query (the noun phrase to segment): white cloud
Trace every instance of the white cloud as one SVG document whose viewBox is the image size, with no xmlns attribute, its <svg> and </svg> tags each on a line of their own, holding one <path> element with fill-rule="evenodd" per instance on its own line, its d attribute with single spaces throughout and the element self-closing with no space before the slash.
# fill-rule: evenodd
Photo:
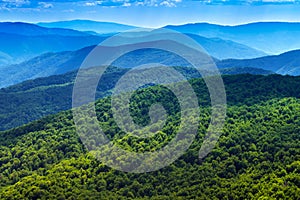
<svg viewBox="0 0 300 200">
<path fill-rule="evenodd" d="M 30 1 L 28 0 L 2 0 L 1 3 L 4 4 L 5 7 L 21 7 L 25 5 L 29 5 L 30 3 Z"/>
<path fill-rule="evenodd" d="M 130 7 L 132 4 L 128 2 L 123 2 L 125 3 L 121 6 L 127 7 Z"/>
<path fill-rule="evenodd" d="M 287 4 L 299 4 L 300 2 L 300 0 L 190 0 L 192 1 L 196 1 L 202 4 L 217 5 L 265 5 L 272 4 L 276 5 Z"/>
<path fill-rule="evenodd" d="M 103 1 L 93 1 L 91 2 L 87 2 L 86 1 L 85 6 L 92 6 L 101 5 Z"/>
<path fill-rule="evenodd" d="M 113 7 L 120 6 L 124 7 L 137 6 L 156 7 L 159 6 L 172 7 L 176 7 L 176 3 L 177 4 L 182 2 L 182 0 L 115 0 L 107 1 L 109 0 L 104 0 L 102 1 L 92 1 L 84 2 L 84 5 L 87 6 L 95 6 L 100 5 L 98 6 Z"/>
<path fill-rule="evenodd" d="M 43 1 L 35 0 L 0 0 L 0 9 L 30 8 L 47 9 L 51 8 L 55 6 L 59 3 L 63 3 L 65 7 L 70 6 L 84 6 L 91 7 L 95 6 L 110 7 L 134 7 L 132 6 L 157 7 L 159 6 L 164 7 L 171 7 L 184 6 L 191 2 L 195 2 L 200 4 L 209 5 L 271 5 L 300 4 L 300 0 L 73 0 L 41 0 Z"/>
<path fill-rule="evenodd" d="M 161 6 L 172 7 L 176 7 L 176 5 L 171 1 L 166 1 L 166 0 L 160 3 Z"/>
<path fill-rule="evenodd" d="M 53 8 L 53 4 L 44 2 L 39 2 L 38 5 L 42 8 L 47 8 L 45 9 L 49 8 Z"/>
</svg>

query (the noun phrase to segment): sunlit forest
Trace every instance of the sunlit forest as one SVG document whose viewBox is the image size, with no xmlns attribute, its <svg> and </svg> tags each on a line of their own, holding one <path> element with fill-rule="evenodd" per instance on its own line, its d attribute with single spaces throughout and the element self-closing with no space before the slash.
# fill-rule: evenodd
<svg viewBox="0 0 300 200">
<path fill-rule="evenodd" d="M 245 74 L 246 75 L 223 75 L 227 96 L 227 117 L 222 133 L 214 149 L 203 159 L 198 159 L 198 153 L 204 138 L 210 119 L 210 106 L 209 95 L 202 78 L 198 78 L 189 80 L 199 98 L 200 112 L 200 122 L 196 138 L 188 150 L 177 160 L 173 164 L 154 172 L 136 174 L 115 170 L 105 165 L 95 158 L 85 147 L 77 134 L 71 110 L 61 112 L 0 133 L 0 199 L 7 199 L 185 199 L 300 199 L 300 99 L 299 77 L 272 75 L 265 76 Z M 180 116 L 180 109 L 177 99 L 165 86 L 152 86 L 137 90 L 132 97 L 130 108 L 132 116 L 136 123 L 143 125 L 149 123 L 149 108 L 153 102 L 160 102 L 167 111 L 168 115 L 165 125 L 151 137 L 143 139 L 134 137 L 121 131 L 113 119 L 109 95 L 96 101 L 95 103 L 99 124 L 108 138 L 116 144 L 129 151 L 139 152 L 152 151 L 162 148 L 174 137 Z M 87 139 L 92 146 L 95 142 L 91 139 Z"/>
</svg>

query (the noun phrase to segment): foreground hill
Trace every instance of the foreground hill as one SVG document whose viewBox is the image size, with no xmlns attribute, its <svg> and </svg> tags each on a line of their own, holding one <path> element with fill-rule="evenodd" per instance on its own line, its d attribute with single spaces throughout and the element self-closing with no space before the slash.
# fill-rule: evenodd
<svg viewBox="0 0 300 200">
<path fill-rule="evenodd" d="M 217 65 L 219 68 L 238 67 L 245 67 L 260 68 L 265 70 L 269 70 L 279 74 L 283 74 L 296 75 L 294 76 L 300 75 L 300 50 L 294 50 L 296 51 L 292 51 L 284 53 L 280 55 L 274 56 L 268 56 L 259 58 L 251 59 L 237 60 L 233 59 L 225 60 L 218 62 Z"/>
<path fill-rule="evenodd" d="M 196 139 L 187 152 L 173 164 L 158 171 L 154 172 L 138 174 L 125 173 L 111 169 L 98 161 L 90 154 L 86 150 L 76 132 L 70 111 L 60 113 L 12 130 L 0 133 L 0 172 L 1 180 L 0 199 L 128 199 L 132 198 L 171 199 L 296 199 L 300 198 L 299 172 L 300 164 L 299 128 L 300 124 L 300 99 L 290 97 L 300 94 L 294 90 L 299 83 L 299 77 L 285 77 L 277 75 L 266 76 L 237 75 L 224 77 L 229 103 L 227 118 L 223 133 L 216 146 L 210 154 L 200 162 L 197 157 L 209 120 L 208 94 L 202 85 L 201 79 L 191 81 L 203 105 L 201 109 L 201 121 Z M 144 139 L 138 139 L 122 133 L 112 118 L 109 97 L 96 102 L 96 107 L 100 125 L 109 138 L 121 147 L 129 151 L 141 152 L 156 150 L 173 138 L 175 134 L 177 106 L 175 98 L 164 88 L 156 86 L 141 90 L 145 98 L 137 97 L 132 99 L 136 107 L 132 107 L 133 117 L 147 120 L 147 116 L 139 109 L 140 105 L 151 105 L 152 100 L 159 100 L 171 113 L 166 124 L 163 129 L 150 138 Z M 287 95 L 291 98 L 281 98 Z"/>
<path fill-rule="evenodd" d="M 243 25 L 233 26 L 225 26 L 212 24 L 202 23 L 188 24 L 176 26 L 166 26 L 166 28 L 172 29 L 181 32 L 201 35 L 205 37 L 217 37 L 222 39 L 235 41 L 265 52 L 269 54 L 278 54 L 297 49 L 300 49 L 300 23 L 271 22 L 260 22 L 258 23 L 252 23 Z"/>
</svg>

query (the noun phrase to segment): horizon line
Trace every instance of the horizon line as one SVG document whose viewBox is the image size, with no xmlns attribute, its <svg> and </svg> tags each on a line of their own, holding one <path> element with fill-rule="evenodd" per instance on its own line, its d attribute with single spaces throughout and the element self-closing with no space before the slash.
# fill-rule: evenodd
<svg viewBox="0 0 300 200">
<path fill-rule="evenodd" d="M 0 20 L 0 23 L 26 23 L 31 24 L 38 25 L 38 23 L 52 23 L 61 22 L 80 21 L 88 21 L 102 23 L 111 23 L 123 25 L 132 26 L 139 28 L 162 28 L 166 26 L 180 26 L 185 25 L 202 24 L 206 24 L 222 26 L 226 26 L 231 27 L 247 25 L 251 24 L 262 23 L 286 23 L 295 24 L 300 23 L 300 21 L 294 21 L 274 20 L 269 20 L 251 21 L 239 23 L 221 23 L 205 21 L 198 21 L 181 23 L 175 24 L 177 23 L 165 24 L 162 26 L 150 27 L 152 26 L 142 26 L 126 23 L 119 22 L 115 21 L 101 21 L 90 19 L 82 19 L 84 18 L 79 19 L 75 18 L 77 19 L 71 19 L 51 21 L 41 21 L 37 22 L 25 20 L 10 20 L 12 21 L 4 20 Z"/>
</svg>

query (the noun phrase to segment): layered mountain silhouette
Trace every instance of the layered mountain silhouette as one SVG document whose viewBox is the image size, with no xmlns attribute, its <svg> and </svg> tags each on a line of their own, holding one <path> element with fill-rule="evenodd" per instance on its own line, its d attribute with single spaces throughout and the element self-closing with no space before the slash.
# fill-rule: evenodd
<svg viewBox="0 0 300 200">
<path fill-rule="evenodd" d="M 0 77 L 0 87 L 4 87 L 18 83 L 30 79 L 41 77 L 45 77 L 57 74 L 62 74 L 66 72 L 78 69 L 84 59 L 88 54 L 95 46 L 84 48 L 77 51 L 68 51 L 57 53 L 47 53 L 24 62 L 20 63 L 21 64 L 10 65 L 0 68 L 0 73 L 8 75 Z"/>
<path fill-rule="evenodd" d="M 49 51 L 53 53 L 46 53 L 23 62 L 19 64 L 8 65 L 0 67 L 0 72 L 8 75 L 0 78 L 0 87 L 4 87 L 18 83 L 30 79 L 64 73 L 78 68 L 87 55 L 93 48 L 93 46 L 87 47 L 83 47 L 87 44 L 90 45 L 97 44 L 107 38 L 107 37 L 89 35 L 87 36 L 66 36 L 56 35 L 28 36 L 4 33 L 0 34 L 0 41 L 3 41 L 0 50 L 5 53 L 0 54 L 0 60 L 7 60 L 4 58 L 24 60 L 27 57 Z M 266 55 L 262 52 L 260 52 L 243 45 L 228 41 L 217 39 L 210 39 L 195 35 L 188 35 L 201 45 L 211 57 L 218 59 L 235 58 L 254 57 Z M 156 49 L 141 49 L 129 53 L 113 63 L 114 66 L 131 68 L 141 64 L 158 63 L 170 66 L 185 66 L 189 65 L 180 56 L 167 52 Z M 71 51 L 74 49 L 79 49 L 81 50 Z M 61 50 L 66 52 L 56 52 Z M 118 50 L 119 46 L 114 48 Z M 126 37 L 122 39 L 126 41 Z"/>
<path fill-rule="evenodd" d="M 114 33 L 126 31 L 139 28 L 135 26 L 131 26 L 117 23 L 107 22 L 101 22 L 89 20 L 71 20 L 69 21 L 46 22 L 41 22 L 36 24 L 43 27 L 52 28 L 61 28 L 72 29 L 80 31 L 88 31 L 99 33 L 101 34 Z"/>
<path fill-rule="evenodd" d="M 100 37 L 94 37 L 87 33 L 69 29 L 55 28 L 46 28 L 38 26 L 33 24 L 18 22 L 0 22 L 0 65 L 5 65 L 13 63 L 17 63 L 41 54 L 48 52 L 54 52 L 70 50 L 75 50 L 89 45 L 96 44 L 104 39 Z"/>
<path fill-rule="evenodd" d="M 52 52 L 71 51 L 82 48 L 86 46 L 97 44 L 104 40 L 107 37 L 95 36 L 91 35 L 83 36 L 73 36 L 53 35 L 49 35 L 31 36 L 15 34 L 7 33 L 0 33 L 0 65 L 5 65 L 18 63 L 29 59 L 47 52 Z"/>
<path fill-rule="evenodd" d="M 30 36 L 34 36 L 51 35 L 71 36 L 87 36 L 90 34 L 74 30 L 56 27 L 50 28 L 45 28 L 34 24 L 19 22 L 1 22 L 0 25 L 0 32 L 3 33 L 14 34 Z"/>
<path fill-rule="evenodd" d="M 295 50 L 278 55 L 274 56 L 269 56 L 253 59 L 248 59 L 240 60 L 232 59 L 220 61 L 216 64 L 219 68 L 238 67 L 244 67 L 259 68 L 272 71 L 276 73 L 286 75 L 286 74 L 291 75 L 296 75 L 294 76 L 300 75 L 300 50 Z"/>
<path fill-rule="evenodd" d="M 111 36 L 110 34 L 103 35 L 62 28 L 47 28 L 32 24 L 16 22 L 13 23 L 9 22 L 0 23 L 0 66 L 19 63 L 39 55 L 50 52 L 73 51 L 87 46 L 96 45 Z M 189 35 L 203 46 L 211 56 L 221 59 L 232 58 L 252 58 L 267 55 L 263 52 L 252 48 L 245 45 L 230 41 L 213 38 L 212 39 L 198 36 L 196 35 Z M 115 32 L 126 30 L 132 27 L 126 25 L 122 26 L 117 24 L 118 25 L 106 28 Z M 116 28 L 120 26 L 124 28 Z"/>
<path fill-rule="evenodd" d="M 260 22 L 258 23 L 252 23 L 243 25 L 233 26 L 226 26 L 204 23 L 187 24 L 176 26 L 166 26 L 165 28 L 173 29 L 174 30 L 185 33 L 197 34 L 206 37 L 211 38 L 215 37 L 227 40 L 235 41 L 270 54 L 278 54 L 297 49 L 300 49 L 300 23 L 271 22 Z"/>
<path fill-rule="evenodd" d="M 0 49 L 0 72 L 7 75 L 0 78 L 0 87 L 6 87 L 27 80 L 32 79 L 65 73 L 79 68 L 82 62 L 94 47 L 109 36 L 93 35 L 75 30 L 60 28 L 47 28 L 25 23 L 0 23 L 0 40 L 1 44 Z M 299 58 L 300 54 L 298 50 L 289 52 L 276 56 L 268 56 L 263 52 L 229 40 L 225 40 L 217 38 L 209 38 L 189 33 L 186 35 L 198 42 L 215 61 L 219 68 L 245 68 L 256 68 L 271 72 L 283 74 L 296 75 L 300 74 L 299 64 L 300 62 Z M 292 34 L 300 31 L 297 23 L 256 23 L 234 27 L 205 24 L 191 24 L 180 26 L 170 26 L 167 28 L 171 28 L 184 32 L 190 32 L 210 36 L 217 36 L 226 37 L 235 32 L 241 38 L 255 35 L 255 28 L 265 25 L 269 28 L 261 28 L 260 31 L 275 36 L 271 28 L 274 27 L 274 32 L 281 33 L 278 27 L 281 27 L 283 31 L 290 26 Z M 189 64 L 179 56 L 172 53 L 156 49 L 141 49 L 129 53 L 113 62 L 112 65 L 117 67 L 130 68 L 149 63 L 158 63 L 169 66 L 188 66 Z M 77 24 L 85 21 L 73 21 L 72 23 Z M 19 62 L 21 63 L 10 65 L 7 63 L 14 63 Z M 126 37 L 122 39 L 126 42 Z M 111 28 L 113 31 L 118 29 Z"/>
<path fill-rule="evenodd" d="M 237 58 L 243 59 L 250 58 L 254 58 L 268 55 L 262 51 L 255 49 L 245 45 L 228 40 L 224 40 L 219 38 L 208 38 L 193 34 L 187 34 L 187 36 L 188 36 L 200 44 L 208 54 L 218 59 Z"/>
</svg>

